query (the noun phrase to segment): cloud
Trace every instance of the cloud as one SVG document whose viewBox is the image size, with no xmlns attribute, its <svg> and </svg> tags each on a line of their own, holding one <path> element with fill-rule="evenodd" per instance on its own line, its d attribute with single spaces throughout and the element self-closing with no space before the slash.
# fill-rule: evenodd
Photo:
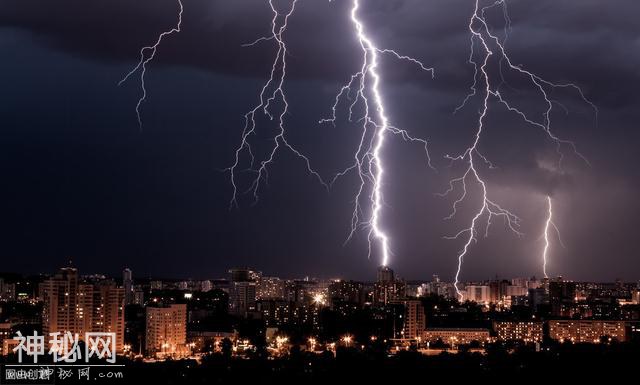
<svg viewBox="0 0 640 385">
<path fill-rule="evenodd" d="M 640 81 L 638 65 L 640 50 L 630 50 L 639 35 L 634 15 L 640 13 L 640 4 L 631 0 L 616 0 L 604 6 L 598 1 L 559 1 L 545 0 L 534 2 L 508 2 L 513 26 L 509 47 L 515 60 L 545 75 L 551 80 L 574 80 L 580 84 L 602 104 L 615 108 L 636 100 L 637 94 L 630 85 Z M 69 0 L 63 1 L 35 0 L 0 0 L 3 11 L 0 15 L 0 25 L 32 31 L 37 41 L 54 49 L 101 61 L 134 62 L 141 47 L 155 40 L 159 33 L 172 27 L 177 18 L 177 0 Z M 248 48 L 241 45 L 268 34 L 272 15 L 267 0 L 184 0 L 183 32 L 164 41 L 155 65 L 175 65 L 192 67 L 217 73 L 248 77 L 263 77 L 273 54 L 273 43 L 267 42 Z M 467 23 L 474 2 L 467 0 L 375 0 L 363 4 L 362 16 L 369 32 L 381 47 L 391 47 L 437 67 L 438 81 L 427 86 L 446 91 L 467 81 L 470 69 L 463 64 L 468 52 Z M 333 82 L 344 81 L 357 67 L 356 43 L 349 19 L 350 0 L 332 1 L 299 1 L 286 36 L 290 46 L 290 76 L 328 80 Z M 389 81 L 412 81 L 417 71 L 409 66 L 399 66 L 390 76 Z M 619 83 L 621 90 L 614 95 L 602 91 L 610 81 Z M 497 8 L 490 16 L 498 24 L 502 16 Z M 281 9 L 286 9 L 289 1 L 281 0 L 274 3 Z"/>
</svg>

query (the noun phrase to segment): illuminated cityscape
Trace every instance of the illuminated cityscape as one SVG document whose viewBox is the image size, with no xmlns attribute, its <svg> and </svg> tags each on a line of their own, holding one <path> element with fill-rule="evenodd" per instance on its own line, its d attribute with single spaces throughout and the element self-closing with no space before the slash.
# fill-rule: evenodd
<svg viewBox="0 0 640 385">
<path fill-rule="evenodd" d="M 124 359 L 154 365 L 164 362 L 193 361 L 196 366 L 206 366 L 212 357 L 227 357 L 231 360 L 254 360 L 260 357 L 283 361 L 300 354 L 312 361 L 317 357 L 339 357 L 346 354 L 370 354 L 374 351 L 382 352 L 394 361 L 413 353 L 428 358 L 445 354 L 463 357 L 472 354 L 489 357 L 498 349 L 515 355 L 520 351 L 546 355 L 565 350 L 572 346 L 634 346 L 640 343 L 640 283 L 615 282 L 611 283 L 575 282 L 561 278 L 515 278 L 463 283 L 465 298 L 460 302 L 452 282 L 443 282 L 436 275 L 427 281 L 404 280 L 388 267 L 381 265 L 373 281 L 308 278 L 297 279 L 278 277 L 272 270 L 268 276 L 255 269 L 232 267 L 224 277 L 206 280 L 138 278 L 130 268 L 124 268 L 121 277 L 110 277 L 101 274 L 83 275 L 72 265 L 51 274 L 32 276 L 5 274 L 2 279 L 6 294 L 0 303 L 0 344 L 3 356 L 9 360 L 18 341 L 14 337 L 17 331 L 34 330 L 44 333 L 59 329 L 81 334 L 86 331 L 116 331 L 118 354 Z"/>
<path fill-rule="evenodd" d="M 561 0 L 0 0 L 0 384 L 287 384 L 540 383 L 610 383 L 634 380 L 640 349 L 640 264 L 637 231 L 640 226 L 640 129 L 640 1 Z"/>
</svg>

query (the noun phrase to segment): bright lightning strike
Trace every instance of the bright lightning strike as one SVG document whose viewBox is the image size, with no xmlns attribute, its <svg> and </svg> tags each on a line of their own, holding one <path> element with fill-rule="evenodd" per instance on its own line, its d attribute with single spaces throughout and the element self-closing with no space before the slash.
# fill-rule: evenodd
<svg viewBox="0 0 640 385">
<path fill-rule="evenodd" d="M 357 149 L 354 154 L 354 161 L 349 167 L 337 174 L 331 182 L 352 171 L 356 172 L 360 182 L 354 201 L 354 207 L 351 223 L 351 230 L 347 242 L 362 225 L 369 229 L 368 236 L 368 253 L 370 258 L 372 250 L 372 241 L 377 240 L 382 257 L 382 266 L 388 266 L 390 255 L 389 235 L 385 231 L 380 223 L 384 199 L 383 195 L 384 161 L 382 157 L 386 137 L 390 134 L 398 135 L 404 140 L 418 143 L 424 146 L 428 165 L 431 166 L 426 140 L 411 136 L 407 131 L 390 125 L 380 88 L 381 75 L 378 70 L 379 54 L 388 54 L 400 60 L 407 61 L 418 66 L 421 70 L 430 72 L 433 78 L 434 69 L 425 66 L 422 62 L 411 57 L 399 54 L 394 50 L 378 48 L 365 31 L 364 26 L 358 16 L 359 0 L 353 0 L 351 11 L 351 18 L 362 53 L 362 64 L 360 70 L 351 76 L 349 82 L 341 88 L 332 107 L 331 118 L 323 119 L 319 123 L 335 123 L 337 119 L 337 109 L 343 98 L 350 99 L 352 93 L 355 97 L 348 106 L 349 111 L 348 120 L 362 122 L 362 131 Z M 363 198 L 368 201 L 370 213 L 366 220 L 361 219 Z M 363 111 L 361 116 L 355 117 L 358 107 Z M 370 107 L 376 111 L 371 111 Z"/>
<path fill-rule="evenodd" d="M 259 103 L 244 115 L 245 123 L 241 138 L 241 144 L 236 148 L 234 163 L 228 168 L 233 192 L 229 208 L 238 207 L 238 173 L 242 171 L 252 172 L 255 176 L 248 190 L 253 193 L 254 203 L 258 201 L 258 192 L 262 181 L 268 179 L 268 172 L 267 167 L 273 162 L 278 150 L 282 147 L 289 150 L 304 162 L 309 173 L 318 179 L 323 186 L 328 187 L 317 172 L 313 170 L 309 159 L 289 143 L 286 137 L 286 132 L 284 124 L 284 119 L 289 106 L 284 89 L 284 84 L 287 66 L 286 57 L 288 53 L 284 38 L 284 34 L 287 29 L 289 18 L 293 15 L 298 0 L 293 0 L 289 8 L 285 13 L 281 13 L 273 4 L 273 0 L 268 1 L 273 14 L 271 25 L 271 35 L 259 38 L 253 42 L 244 46 L 250 46 L 267 41 L 274 41 L 277 47 L 277 51 L 272 65 L 269 78 L 263 86 L 259 95 Z M 259 161 L 259 167 L 254 167 L 256 159 L 249 139 L 257 133 L 256 114 L 266 115 L 270 120 L 277 119 L 278 133 L 273 139 L 273 144 L 266 158 Z M 246 153 L 250 162 L 249 170 L 238 170 Z M 274 112 L 274 105 L 279 102 L 283 106 L 279 112 Z"/>
<path fill-rule="evenodd" d="M 479 146 L 489 108 L 490 99 L 494 99 L 504 106 L 509 112 L 513 112 L 528 124 L 543 130 L 550 140 L 556 144 L 560 165 L 563 159 L 562 146 L 568 146 L 579 156 L 586 161 L 584 157 L 578 153 L 573 143 L 559 138 L 551 130 L 551 114 L 553 107 L 553 100 L 549 98 L 548 90 L 559 88 L 573 89 L 583 101 L 591 106 L 597 115 L 597 108 L 585 96 L 580 88 L 573 83 L 557 84 L 546 80 L 533 73 L 513 64 L 505 49 L 504 42 L 492 33 L 485 18 L 485 11 L 496 6 L 502 7 L 505 20 L 505 32 L 510 26 L 505 0 L 498 0 L 488 6 L 480 8 L 478 0 L 476 0 L 474 11 L 469 21 L 468 28 L 471 35 L 471 48 L 468 61 L 474 68 L 474 78 L 470 91 L 456 111 L 464 107 L 469 100 L 478 94 L 478 84 L 484 84 L 482 102 L 482 106 L 479 113 L 477 130 L 472 143 L 461 155 L 446 157 L 452 161 L 459 161 L 466 164 L 465 170 L 461 177 L 451 179 L 448 189 L 442 195 L 447 195 L 454 192 L 459 185 L 461 192 L 453 204 L 453 209 L 447 219 L 451 219 L 456 215 L 458 207 L 467 197 L 467 184 L 469 180 L 480 187 L 483 202 L 475 213 L 469 226 L 448 239 L 457 239 L 464 235 L 466 239 L 463 247 L 458 254 L 458 263 L 455 279 L 455 287 L 460 300 L 464 297 L 458 286 L 463 261 L 476 237 L 480 220 L 486 218 L 485 237 L 487 237 L 492 218 L 500 217 L 505 221 L 507 228 L 517 235 L 522 235 L 518 229 L 520 220 L 518 216 L 496 203 L 490 198 L 487 186 L 479 171 L 480 165 L 493 169 L 493 165 L 479 150 Z M 529 80 L 542 98 L 547 107 L 541 118 L 537 120 L 510 104 L 500 92 L 500 87 L 504 84 L 503 63 L 506 63 L 506 69 L 514 72 Z M 489 69 L 490 60 L 495 54 L 499 59 L 501 82 L 494 82 Z M 482 52 L 482 59 L 480 63 L 475 58 L 475 46 L 478 42 Z"/>
<path fill-rule="evenodd" d="M 547 196 L 547 218 L 545 222 L 544 236 L 545 244 L 542 255 L 543 259 L 543 272 L 545 278 L 549 278 L 547 272 L 548 250 L 550 246 L 549 231 L 551 227 L 555 230 L 560 244 L 564 247 L 560 234 L 559 229 L 553 221 L 553 216 L 552 201 L 550 196 Z"/>
<path fill-rule="evenodd" d="M 146 99 L 147 93 L 145 81 L 147 66 L 154 58 L 158 48 L 164 38 L 175 33 L 179 33 L 181 29 L 183 10 L 183 5 L 181 0 L 177 0 L 179 7 L 178 20 L 176 26 L 169 30 L 161 33 L 153 45 L 143 47 L 140 51 L 140 59 L 138 63 L 118 84 L 120 86 L 125 82 L 134 74 L 139 71 L 140 73 L 140 84 L 142 93 L 136 105 L 136 112 L 139 126 L 142 130 L 143 123 L 141 117 L 141 107 Z"/>
</svg>

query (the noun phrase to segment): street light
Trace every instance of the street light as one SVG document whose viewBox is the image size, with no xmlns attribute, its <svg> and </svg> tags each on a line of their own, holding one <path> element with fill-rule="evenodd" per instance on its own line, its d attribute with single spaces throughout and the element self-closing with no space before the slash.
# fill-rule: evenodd
<svg viewBox="0 0 640 385">
<path fill-rule="evenodd" d="M 311 351 L 315 351 L 316 343 L 317 342 L 315 338 L 311 337 L 308 338 L 309 350 Z"/>
<path fill-rule="evenodd" d="M 288 337 L 284 336 L 279 336 L 277 337 L 276 338 L 276 348 L 280 351 L 289 340 Z"/>
</svg>

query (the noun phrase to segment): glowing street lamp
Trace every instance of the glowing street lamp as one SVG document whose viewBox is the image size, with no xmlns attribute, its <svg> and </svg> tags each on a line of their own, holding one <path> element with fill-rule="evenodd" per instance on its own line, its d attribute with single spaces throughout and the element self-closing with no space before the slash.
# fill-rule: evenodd
<svg viewBox="0 0 640 385">
<path fill-rule="evenodd" d="M 309 350 L 314 351 L 315 351 L 316 344 L 317 342 L 315 338 L 311 337 L 308 338 Z"/>
<path fill-rule="evenodd" d="M 289 340 L 289 338 L 285 336 L 279 336 L 277 337 L 276 338 L 276 348 L 280 351 Z"/>
</svg>

